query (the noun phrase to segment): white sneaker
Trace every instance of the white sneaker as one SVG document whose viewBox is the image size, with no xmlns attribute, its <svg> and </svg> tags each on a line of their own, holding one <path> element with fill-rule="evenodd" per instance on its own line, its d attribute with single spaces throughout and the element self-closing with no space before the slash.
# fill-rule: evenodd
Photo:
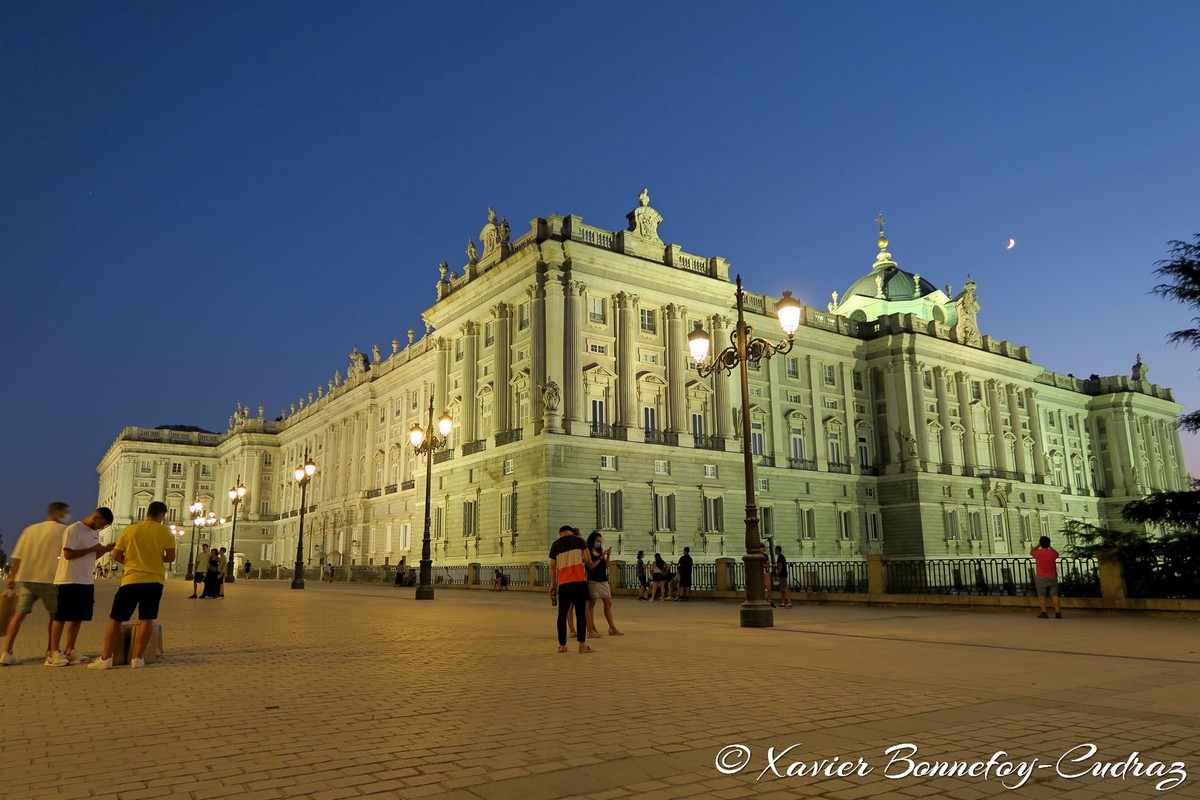
<svg viewBox="0 0 1200 800">
<path fill-rule="evenodd" d="M 48 667 L 60 667 L 69 666 L 72 662 L 60 651 L 56 651 L 45 660 L 44 665 Z"/>
<path fill-rule="evenodd" d="M 87 665 L 88 669 L 102 670 L 111 669 L 113 668 L 113 658 L 111 657 L 105 659 L 101 657 L 97 657 L 94 661 Z"/>
<path fill-rule="evenodd" d="M 81 663 L 90 660 L 87 657 L 83 656 L 76 652 L 64 653 L 63 654 L 71 664 Z"/>
<path fill-rule="evenodd" d="M 139 658 L 135 658 L 131 660 L 130 668 L 135 669 L 141 669 L 146 667 L 144 659 Z"/>
<path fill-rule="evenodd" d="M 20 663 L 20 660 L 14 656 L 11 652 L 4 652 L 0 657 L 0 665 L 5 666 L 15 665 Z"/>
</svg>

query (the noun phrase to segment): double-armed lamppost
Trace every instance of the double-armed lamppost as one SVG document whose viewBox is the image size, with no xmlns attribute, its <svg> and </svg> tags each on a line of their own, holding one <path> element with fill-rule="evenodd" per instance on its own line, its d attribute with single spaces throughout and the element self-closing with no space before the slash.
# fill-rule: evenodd
<svg viewBox="0 0 1200 800">
<path fill-rule="evenodd" d="M 753 328 L 745 321 L 744 300 L 741 277 L 737 275 L 736 287 L 737 327 L 730 335 L 730 345 L 715 355 L 709 364 L 710 337 L 697 321 L 695 328 L 688 336 L 690 352 L 700 376 L 705 377 L 722 370 L 729 374 L 740 367 L 742 439 L 746 500 L 745 537 L 746 554 L 742 557 L 745 567 L 746 598 L 740 609 L 741 627 L 773 627 L 773 611 L 766 597 L 764 581 L 765 558 L 760 551 L 762 545 L 754 489 L 754 471 L 751 434 L 748 364 L 755 364 L 776 354 L 785 354 L 792 349 L 795 333 L 800 323 L 801 305 L 787 291 L 776 304 L 776 314 L 787 338 L 776 343 L 754 335 Z"/>
<path fill-rule="evenodd" d="M 431 472 L 433 452 L 446 446 L 452 426 L 452 419 L 448 413 L 444 413 L 437 423 L 437 430 L 435 434 L 433 417 L 434 401 L 431 394 L 428 413 L 428 425 L 424 429 L 418 424 L 413 425 L 409 433 L 410 442 L 416 455 L 426 455 L 426 463 L 424 529 L 419 574 L 419 584 L 416 590 L 416 600 L 434 599 L 434 590 L 432 584 L 432 571 L 430 533 L 431 523 Z"/>
<path fill-rule="evenodd" d="M 304 518 L 306 507 L 306 489 L 311 479 L 317 471 L 317 466 L 309 457 L 307 446 L 304 452 L 304 462 L 294 469 L 294 477 L 301 488 L 301 502 L 299 522 L 299 530 L 294 575 L 291 585 L 292 589 L 305 589 L 304 575 L 303 550 Z"/>
<path fill-rule="evenodd" d="M 235 542 L 238 508 L 247 491 L 240 479 L 239 475 L 235 486 L 227 492 L 233 507 L 233 512 L 229 555 L 227 566 L 226 581 L 234 584 L 236 575 L 235 558 Z"/>
<path fill-rule="evenodd" d="M 193 577 L 196 571 L 195 552 L 199 529 L 226 523 L 226 518 L 216 516 L 215 512 L 210 511 L 206 512 L 202 501 L 198 500 L 188 507 L 191 514 L 193 527 L 193 535 L 190 548 L 187 575 L 189 579 Z"/>
</svg>

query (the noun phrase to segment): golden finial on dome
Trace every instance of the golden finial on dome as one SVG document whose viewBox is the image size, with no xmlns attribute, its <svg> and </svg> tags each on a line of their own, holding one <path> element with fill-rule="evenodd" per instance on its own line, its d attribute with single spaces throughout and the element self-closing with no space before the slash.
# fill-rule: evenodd
<svg viewBox="0 0 1200 800">
<path fill-rule="evenodd" d="M 884 230 L 885 220 L 881 212 L 875 219 L 880 228 L 877 244 L 880 252 L 877 256 L 874 266 L 876 268 L 881 268 L 889 266 L 896 266 L 890 254 L 887 249 L 889 243 Z"/>
<path fill-rule="evenodd" d="M 879 237 L 877 243 L 880 250 L 882 251 L 886 249 L 888 245 L 888 241 L 886 237 L 884 229 L 885 223 L 885 219 L 881 212 L 875 220 L 879 226 Z"/>
</svg>

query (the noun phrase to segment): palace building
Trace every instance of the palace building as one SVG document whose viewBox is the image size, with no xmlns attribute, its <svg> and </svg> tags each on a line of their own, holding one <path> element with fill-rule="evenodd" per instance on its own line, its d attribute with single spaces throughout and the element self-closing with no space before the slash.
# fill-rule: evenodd
<svg viewBox="0 0 1200 800">
<path fill-rule="evenodd" d="M 977 284 L 969 280 L 957 293 L 900 267 L 889 252 L 881 217 L 877 256 L 868 273 L 822 309 L 805 307 L 793 349 L 749 369 L 749 408 L 742 408 L 738 374 L 700 377 L 688 355 L 687 335 L 699 323 L 720 343 L 735 329 L 735 290 L 723 258 L 695 256 L 659 238 L 660 216 L 644 189 L 624 231 L 588 226 L 577 216 L 546 216 L 513 240 L 507 220 L 490 216 L 458 271 L 440 264 L 434 303 L 424 315 L 424 331 L 350 357 L 348 365 L 273 419 L 239 405 L 223 434 L 180 428 L 125 428 L 99 463 L 99 500 L 117 515 L 114 531 L 140 518 L 151 500 L 164 500 L 188 550 L 193 531 L 189 507 L 197 500 L 220 515 L 233 516 L 227 490 L 240 480 L 248 491 L 239 509 L 236 550 L 256 564 L 291 564 L 295 557 L 301 492 L 291 473 L 307 452 L 319 469 L 307 490 L 305 557 L 310 564 L 383 565 L 419 559 L 425 507 L 425 457 L 415 457 L 407 437 L 413 424 L 428 425 L 429 405 L 453 418 L 449 440 L 432 461 L 431 526 L 434 564 L 523 564 L 544 559 L 561 523 L 604 530 L 617 558 L 631 559 L 638 549 L 671 557 L 688 545 L 700 562 L 745 552 L 741 414 L 748 414 L 762 536 L 794 559 L 859 559 L 870 553 L 926 558 L 1023 554 L 1040 534 L 1056 534 L 1068 519 L 1122 529 L 1121 506 L 1150 491 L 1188 489 L 1171 391 L 1149 382 L 1139 356 L 1129 375 L 1077 378 L 1034 365 L 1028 348 L 986 336 L 978 326 Z M 780 341 L 774 298 L 746 291 L 746 312 L 757 334 Z M 207 532 L 217 545 L 228 543 L 228 525 Z"/>
</svg>

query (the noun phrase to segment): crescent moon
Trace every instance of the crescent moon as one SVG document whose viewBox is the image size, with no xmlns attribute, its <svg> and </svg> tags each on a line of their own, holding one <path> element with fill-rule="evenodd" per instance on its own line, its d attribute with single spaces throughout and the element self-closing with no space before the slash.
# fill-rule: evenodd
<svg viewBox="0 0 1200 800">
<path fill-rule="evenodd" d="M 1015 239 L 1011 238 L 1010 238 L 1007 245 L 1005 249 L 1010 250 L 1014 248 L 1015 246 Z"/>
</svg>

